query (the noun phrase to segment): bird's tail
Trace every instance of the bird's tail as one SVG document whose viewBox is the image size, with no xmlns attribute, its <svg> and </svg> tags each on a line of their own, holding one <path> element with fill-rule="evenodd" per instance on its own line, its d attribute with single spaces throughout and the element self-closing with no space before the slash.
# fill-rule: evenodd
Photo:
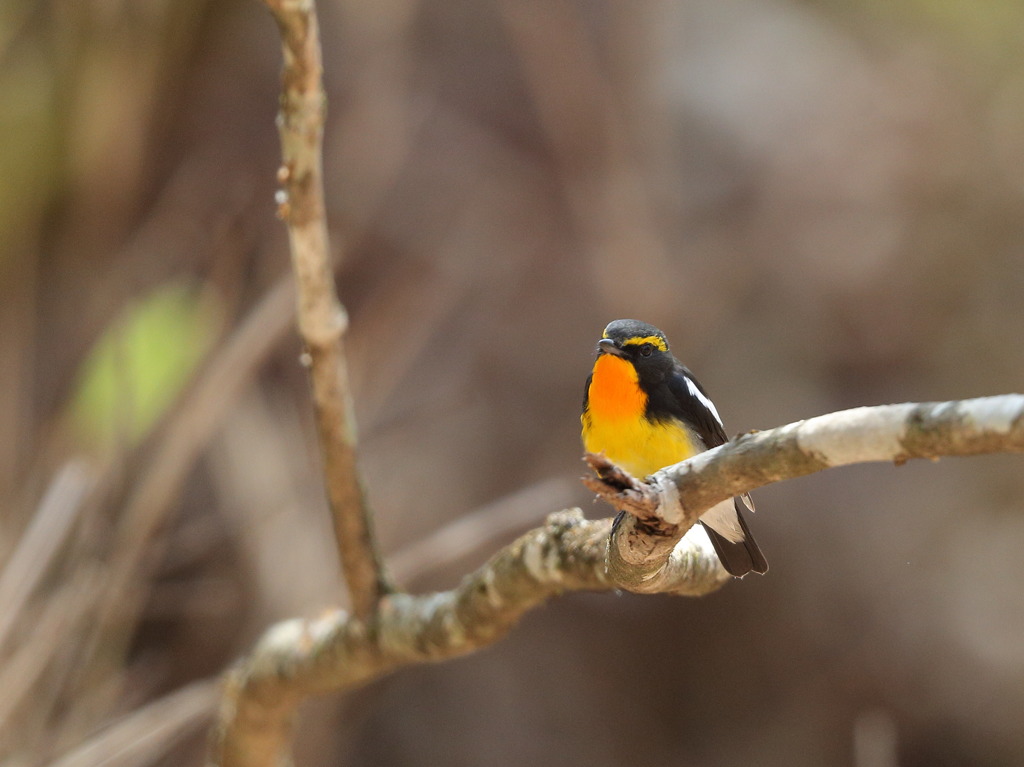
<svg viewBox="0 0 1024 767">
<path fill-rule="evenodd" d="M 736 518 L 741 534 L 735 542 L 730 540 L 706 523 L 701 521 L 720 560 L 727 572 L 736 577 L 742 577 L 751 571 L 762 574 L 768 571 L 768 564 L 749 530 L 743 515 L 741 498 L 735 498 L 734 503 Z"/>
</svg>

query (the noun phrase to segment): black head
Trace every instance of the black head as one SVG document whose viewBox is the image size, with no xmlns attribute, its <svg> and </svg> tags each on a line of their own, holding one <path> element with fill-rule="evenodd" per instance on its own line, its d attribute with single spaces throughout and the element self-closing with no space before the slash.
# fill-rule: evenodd
<svg viewBox="0 0 1024 767">
<path fill-rule="evenodd" d="M 671 354 L 667 339 L 661 331 L 652 325 L 634 319 L 620 319 L 608 324 L 598 345 L 598 354 L 610 354 L 621 357 L 633 363 L 642 381 L 652 382 L 661 379 L 673 369 L 675 362 Z"/>
</svg>

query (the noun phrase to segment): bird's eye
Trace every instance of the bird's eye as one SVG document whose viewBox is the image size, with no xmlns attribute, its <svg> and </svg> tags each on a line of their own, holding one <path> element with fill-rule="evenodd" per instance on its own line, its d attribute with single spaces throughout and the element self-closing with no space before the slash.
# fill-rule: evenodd
<svg viewBox="0 0 1024 767">
<path fill-rule="evenodd" d="M 654 350 L 654 346 L 650 343 L 644 343 L 639 347 L 639 351 L 640 355 L 644 357 L 648 357 L 652 354 Z"/>
</svg>

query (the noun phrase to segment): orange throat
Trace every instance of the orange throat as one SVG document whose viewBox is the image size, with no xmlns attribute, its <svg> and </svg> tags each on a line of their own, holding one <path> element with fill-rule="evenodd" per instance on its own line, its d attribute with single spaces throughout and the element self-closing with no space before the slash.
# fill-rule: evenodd
<svg viewBox="0 0 1024 767">
<path fill-rule="evenodd" d="M 613 420 L 620 421 L 640 418 L 644 414 L 648 398 L 639 386 L 637 373 L 632 363 L 614 355 L 602 354 L 596 360 L 588 393 L 588 409 L 592 418 L 600 420 Z"/>
<path fill-rule="evenodd" d="M 631 363 L 613 355 L 604 354 L 596 360 L 588 393 L 587 409 L 581 416 L 584 450 L 594 453 L 604 453 L 610 460 L 637 477 L 643 477 L 705 449 L 699 439 L 683 421 L 677 418 L 650 420 L 646 417 L 648 397 L 639 385 L 636 370 Z"/>
</svg>

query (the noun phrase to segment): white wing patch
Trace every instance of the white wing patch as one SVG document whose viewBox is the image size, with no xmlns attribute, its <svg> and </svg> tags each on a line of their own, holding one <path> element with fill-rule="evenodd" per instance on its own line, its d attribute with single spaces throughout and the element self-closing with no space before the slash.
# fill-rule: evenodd
<svg viewBox="0 0 1024 767">
<path fill-rule="evenodd" d="M 703 394 L 689 376 L 684 375 L 689 392 L 694 397 L 704 405 L 711 413 L 719 424 L 724 430 L 724 425 L 715 406 L 711 400 Z"/>
<path fill-rule="evenodd" d="M 716 505 L 703 514 L 700 519 L 706 524 L 729 541 L 736 543 L 745 541 L 745 535 L 740 525 L 738 516 L 733 499 L 729 499 Z"/>
</svg>

